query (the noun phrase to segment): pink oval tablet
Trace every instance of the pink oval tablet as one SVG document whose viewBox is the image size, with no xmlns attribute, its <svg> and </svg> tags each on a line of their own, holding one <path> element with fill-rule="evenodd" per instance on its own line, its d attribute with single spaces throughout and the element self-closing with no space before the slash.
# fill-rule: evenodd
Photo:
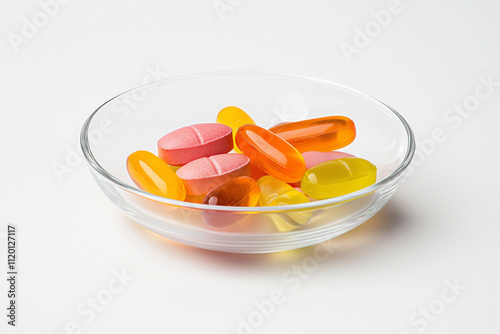
<svg viewBox="0 0 500 334">
<path fill-rule="evenodd" d="M 232 130 L 229 126 L 217 123 L 202 123 L 183 127 L 173 131 L 160 138 L 157 143 L 158 149 L 158 156 L 168 164 L 176 166 L 183 165 L 200 158 L 220 154 L 227 153 L 233 149 Z"/>
<path fill-rule="evenodd" d="M 188 195 L 195 195 L 206 194 L 221 184 L 230 179 L 239 176 L 250 176 L 250 171 L 249 158 L 242 154 L 232 153 L 234 154 L 221 154 L 197 159 L 179 168 L 176 173 L 183 182 L 185 186 Z"/>
<path fill-rule="evenodd" d="M 314 151 L 311 151 L 302 153 L 306 165 L 306 169 L 309 169 L 321 163 L 342 158 L 355 157 L 354 155 L 348 153 L 337 151 L 324 152 Z"/>
</svg>

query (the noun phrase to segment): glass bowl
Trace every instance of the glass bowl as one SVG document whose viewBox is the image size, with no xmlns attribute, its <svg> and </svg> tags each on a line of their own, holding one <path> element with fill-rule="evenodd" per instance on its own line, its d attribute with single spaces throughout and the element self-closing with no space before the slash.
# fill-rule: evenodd
<svg viewBox="0 0 500 334">
<path fill-rule="evenodd" d="M 383 207 L 394 193 L 412 159 L 415 148 L 414 136 L 408 124 L 394 109 L 375 99 L 350 88 L 324 80 L 294 75 L 256 72 L 219 72 L 184 76 L 160 81 L 134 88 L 107 101 L 88 117 L 81 131 L 81 148 L 94 178 L 107 196 L 123 213 L 146 228 L 168 238 L 187 245 L 218 251 L 240 253 L 267 253 L 299 248 L 319 243 L 343 234 L 369 219 Z M 341 150 L 369 160 L 378 166 L 377 182 L 368 188 L 339 197 L 297 205 L 270 207 L 223 207 L 177 201 L 150 194 L 137 188 L 126 173 L 126 157 L 136 150 L 147 150 L 156 154 L 156 141 L 169 131 L 194 123 L 215 122 L 218 111 L 227 106 L 236 106 L 243 109 L 262 127 L 269 127 L 278 123 L 334 115 L 343 115 L 353 119 L 357 128 L 357 137 L 353 143 Z M 206 220 L 226 222 L 217 227 L 206 224 Z"/>
</svg>

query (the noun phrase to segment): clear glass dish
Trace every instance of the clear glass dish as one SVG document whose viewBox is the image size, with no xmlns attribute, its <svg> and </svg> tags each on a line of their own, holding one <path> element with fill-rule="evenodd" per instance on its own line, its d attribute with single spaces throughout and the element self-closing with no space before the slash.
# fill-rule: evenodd
<svg viewBox="0 0 500 334">
<path fill-rule="evenodd" d="M 282 251 L 313 245 L 341 235 L 366 221 L 381 209 L 394 193 L 412 159 L 415 149 L 414 136 L 408 124 L 394 109 L 375 99 L 350 88 L 323 80 L 293 75 L 257 72 L 216 72 L 172 78 L 134 88 L 111 99 L 98 108 L 86 121 L 81 132 L 81 148 L 94 178 L 107 196 L 123 213 L 146 228 L 170 239 L 196 247 L 233 253 L 262 253 Z M 354 120 L 357 128 L 357 138 L 353 143 L 341 150 L 372 161 L 378 168 L 377 183 L 367 188 L 344 196 L 299 205 L 272 207 L 224 207 L 182 202 L 152 195 L 137 188 L 130 179 L 126 170 L 126 157 L 135 150 L 147 150 L 157 154 L 156 143 L 159 138 L 171 130 L 194 123 L 214 122 L 219 109 L 233 105 L 242 108 L 261 126 L 268 127 L 278 123 L 332 115 L 344 115 Z M 224 220 L 230 219 L 237 222 L 224 228 L 211 227 L 205 223 L 203 215 L 215 215 Z"/>
</svg>

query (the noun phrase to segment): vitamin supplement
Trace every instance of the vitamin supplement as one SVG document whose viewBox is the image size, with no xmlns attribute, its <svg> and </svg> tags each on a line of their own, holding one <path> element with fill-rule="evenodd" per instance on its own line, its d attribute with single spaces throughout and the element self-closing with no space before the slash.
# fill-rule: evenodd
<svg viewBox="0 0 500 334">
<path fill-rule="evenodd" d="M 339 196 L 360 190 L 376 182 L 377 167 L 370 162 L 350 154 L 333 150 L 341 148 L 351 143 L 356 138 L 356 127 L 352 120 L 343 116 L 332 116 L 294 122 L 285 122 L 275 125 L 268 130 L 256 125 L 253 119 L 242 109 L 231 106 L 219 111 L 215 123 L 205 123 L 186 126 L 173 131 L 160 138 L 157 143 L 158 156 L 146 151 L 133 152 L 127 159 L 127 170 L 134 183 L 141 189 L 153 194 L 194 203 L 215 205 L 208 210 L 200 210 L 199 214 L 209 226 L 219 228 L 231 225 L 252 215 L 248 212 L 227 210 L 214 206 L 233 206 L 237 207 L 294 205 Z M 290 231 L 308 222 L 313 212 L 306 209 L 296 209 L 285 212 L 273 208 L 268 212 L 263 226 L 268 229 L 270 217 L 280 231 Z M 234 227 L 246 229 L 247 225 Z M 229 153 L 233 149 L 238 153 Z"/>
<path fill-rule="evenodd" d="M 349 118 L 341 116 L 331 116 L 306 120 L 275 125 L 268 130 L 278 135 L 292 145 L 300 152 L 315 151 L 330 151 L 344 147 L 351 143 L 355 139 L 356 131 L 354 122 Z"/>
<path fill-rule="evenodd" d="M 260 194 L 260 190 L 255 180 L 250 177 L 244 176 L 231 179 L 222 184 L 207 194 L 207 195 L 203 201 L 204 204 L 214 205 L 250 207 L 255 206 L 258 202 Z M 212 227 L 221 228 L 226 227 L 240 221 L 248 215 L 238 212 L 230 212 L 211 210 L 205 210 L 202 215 L 206 224 Z"/>
<path fill-rule="evenodd" d="M 250 162 L 251 176 L 256 181 L 262 177 L 269 174 L 265 172 L 254 163 Z"/>
<path fill-rule="evenodd" d="M 306 196 L 302 193 L 296 190 L 290 185 L 275 178 L 269 175 L 267 175 L 259 179 L 257 183 L 260 189 L 261 195 L 259 200 L 260 206 L 270 206 L 289 205 L 309 202 Z"/>
<path fill-rule="evenodd" d="M 285 213 L 279 214 L 272 214 L 271 217 L 277 229 L 281 232 L 286 232 L 291 231 L 306 224 L 309 220 L 312 214 L 311 212 L 301 211 L 290 211 Z"/>
<path fill-rule="evenodd" d="M 365 159 L 357 158 L 342 158 L 336 160 L 328 161 L 317 165 L 306 171 L 301 182 L 301 188 L 307 196 L 317 199 L 325 199 L 343 195 L 360 190 L 373 184 L 376 182 L 377 169 L 375 165 Z"/>
<path fill-rule="evenodd" d="M 292 185 L 294 189 L 304 194 L 305 194 L 301 188 L 299 187 L 301 186 L 296 186 Z M 313 202 L 318 200 L 311 197 L 307 197 L 310 202 Z"/>
<path fill-rule="evenodd" d="M 313 151 L 310 151 L 302 153 L 306 165 L 306 169 L 309 169 L 321 163 L 342 158 L 355 157 L 354 155 L 348 153 L 336 151 L 325 152 Z"/>
<path fill-rule="evenodd" d="M 306 169 L 310 169 L 316 165 L 328 161 L 338 159 L 346 157 L 356 157 L 348 153 L 341 152 L 337 151 L 324 152 L 314 151 L 310 151 L 302 153 L 306 165 Z M 289 183 L 294 187 L 300 187 L 300 180 L 299 182 Z"/>
<path fill-rule="evenodd" d="M 301 179 L 305 171 L 305 163 L 300 153 L 292 146 L 284 140 L 270 131 L 255 125 L 247 124 L 239 128 L 235 138 L 238 148 L 256 165 L 266 173 L 284 182 L 296 182 Z"/>
<path fill-rule="evenodd" d="M 168 164 L 175 166 L 183 165 L 200 158 L 214 155 L 227 153 L 233 149 L 233 145 L 232 132 L 231 128 L 223 124 L 213 123 L 203 123 L 180 128 L 171 132 L 160 138 L 157 144 L 159 157 Z"/>
<path fill-rule="evenodd" d="M 151 152 L 145 151 L 136 151 L 128 156 L 127 161 L 127 171 L 133 181 L 137 186 L 139 188 L 152 194 L 172 199 L 183 201 L 186 196 L 186 190 L 182 182 L 173 170 L 162 160 Z"/>
<path fill-rule="evenodd" d="M 250 177 L 245 176 L 241 176 L 229 180 L 220 185 L 208 193 L 203 201 L 203 204 L 229 206 L 236 206 L 253 207 L 258 203 L 260 195 L 260 190 L 255 180 Z"/>
<path fill-rule="evenodd" d="M 261 206 L 275 206 L 299 204 L 309 202 L 309 200 L 304 193 L 298 191 L 291 186 L 269 175 L 267 175 L 258 180 L 257 185 L 258 183 L 261 193 L 259 201 Z M 279 231 L 289 231 L 306 224 L 311 215 L 309 212 L 301 211 L 293 211 L 289 212 L 283 212 L 270 215 Z"/>
<path fill-rule="evenodd" d="M 206 195 L 204 194 L 199 194 L 197 195 L 186 195 L 185 201 L 188 202 L 192 203 L 196 203 L 201 204 Z"/>
<path fill-rule="evenodd" d="M 219 123 L 224 124 L 232 128 L 233 132 L 233 142 L 237 131 L 239 127 L 248 124 L 255 124 L 254 120 L 244 111 L 237 107 L 231 106 L 220 110 L 217 116 L 216 122 Z M 235 144 L 233 149 L 240 154 L 241 152 Z"/>
<path fill-rule="evenodd" d="M 249 158 L 242 154 L 233 153 L 231 154 L 223 154 L 200 158 L 189 163 L 183 166 L 177 170 L 177 175 L 183 182 L 186 188 L 187 195 L 192 196 L 201 195 L 205 195 L 221 184 L 232 178 L 239 176 L 250 176 Z"/>
</svg>

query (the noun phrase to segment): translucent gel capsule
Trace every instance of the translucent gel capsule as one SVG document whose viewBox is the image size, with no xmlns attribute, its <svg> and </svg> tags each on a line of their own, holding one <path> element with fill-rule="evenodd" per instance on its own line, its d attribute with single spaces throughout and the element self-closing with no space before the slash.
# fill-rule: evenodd
<svg viewBox="0 0 500 334">
<path fill-rule="evenodd" d="M 310 151 L 302 153 L 302 155 L 306 164 L 306 168 L 309 169 L 321 163 L 342 158 L 355 157 L 354 155 L 348 153 L 337 151 L 322 152 L 318 151 Z"/>
<path fill-rule="evenodd" d="M 273 176 L 282 181 L 290 183 L 299 181 L 302 177 L 305 171 L 305 162 L 302 156 L 294 147 L 278 136 L 268 130 L 255 125 L 247 124 L 239 128 L 236 134 L 235 140 L 238 147 L 252 162 L 269 175 Z"/>
<path fill-rule="evenodd" d="M 203 202 L 203 204 L 229 206 L 238 206 L 253 207 L 259 202 L 260 190 L 255 180 L 250 177 L 243 176 L 231 179 L 222 184 L 207 194 Z"/>
<path fill-rule="evenodd" d="M 299 204 L 304 203 L 308 203 L 309 199 L 302 192 L 298 191 L 291 186 L 269 175 L 259 178 L 258 183 L 261 193 L 259 201 L 261 206 L 275 206 Z M 289 231 L 301 226 L 307 222 L 311 214 L 309 212 L 297 211 L 293 211 L 289 212 L 281 212 L 272 215 L 272 218 L 277 228 L 281 231 Z"/>
<path fill-rule="evenodd" d="M 283 138 L 293 146 L 300 152 L 313 151 L 330 151 L 344 147 L 351 143 L 355 139 L 356 131 L 354 122 L 349 118 L 341 116 L 331 116 L 294 122 L 283 123 L 273 126 L 269 130 Z"/>
<path fill-rule="evenodd" d="M 294 189 L 304 194 L 305 194 L 301 188 L 299 187 L 301 186 L 297 186 L 297 187 L 292 185 Z M 310 197 L 308 197 L 308 200 L 311 202 L 317 201 L 317 199 Z"/>
<path fill-rule="evenodd" d="M 232 128 L 233 140 L 239 127 L 248 124 L 255 124 L 255 122 L 246 112 L 239 108 L 234 106 L 230 106 L 223 109 L 218 113 L 217 117 L 216 122 L 226 125 Z M 234 148 L 235 152 L 241 153 L 235 143 Z"/>
<path fill-rule="evenodd" d="M 321 163 L 342 158 L 351 157 L 356 157 L 353 155 L 348 153 L 337 151 L 329 151 L 325 152 L 317 151 L 310 151 L 306 152 L 303 152 L 302 155 L 305 161 L 306 169 L 309 169 Z M 300 187 L 300 181 L 295 183 L 290 183 L 294 187 Z"/>
<path fill-rule="evenodd" d="M 304 175 L 301 182 L 301 188 L 305 194 L 313 198 L 320 199 L 330 198 L 343 195 L 360 190 L 375 183 L 376 179 L 377 170 L 376 166 L 367 160 L 359 158 L 342 158 L 336 160 L 328 161 L 317 165 L 307 170 Z"/>
<path fill-rule="evenodd" d="M 256 181 L 262 177 L 268 174 L 256 165 L 254 163 L 250 162 L 251 177 Z"/>
<path fill-rule="evenodd" d="M 185 202 L 196 203 L 200 204 L 203 202 L 205 195 L 203 194 L 196 195 L 192 195 L 186 194 Z"/>
<path fill-rule="evenodd" d="M 302 193 L 296 190 L 290 185 L 275 178 L 269 175 L 267 175 L 259 179 L 257 183 L 260 189 L 261 195 L 259 200 L 260 206 L 269 206 L 290 205 L 304 203 L 310 202 L 309 201 L 306 196 Z"/>
<path fill-rule="evenodd" d="M 203 201 L 203 204 L 226 206 L 230 206 L 253 207 L 259 202 L 260 190 L 255 180 L 250 177 L 243 176 L 231 179 L 222 184 L 207 194 Z M 231 225 L 245 218 L 247 215 L 240 213 L 220 211 L 210 210 L 203 211 L 204 222 L 210 226 L 219 228 Z"/>
<path fill-rule="evenodd" d="M 146 151 L 136 151 L 128 156 L 127 161 L 127 170 L 131 178 L 137 187 L 152 194 L 172 199 L 180 200 L 184 200 L 186 196 L 186 190 L 181 180 L 176 174 L 162 159 L 150 152 Z"/>
</svg>

